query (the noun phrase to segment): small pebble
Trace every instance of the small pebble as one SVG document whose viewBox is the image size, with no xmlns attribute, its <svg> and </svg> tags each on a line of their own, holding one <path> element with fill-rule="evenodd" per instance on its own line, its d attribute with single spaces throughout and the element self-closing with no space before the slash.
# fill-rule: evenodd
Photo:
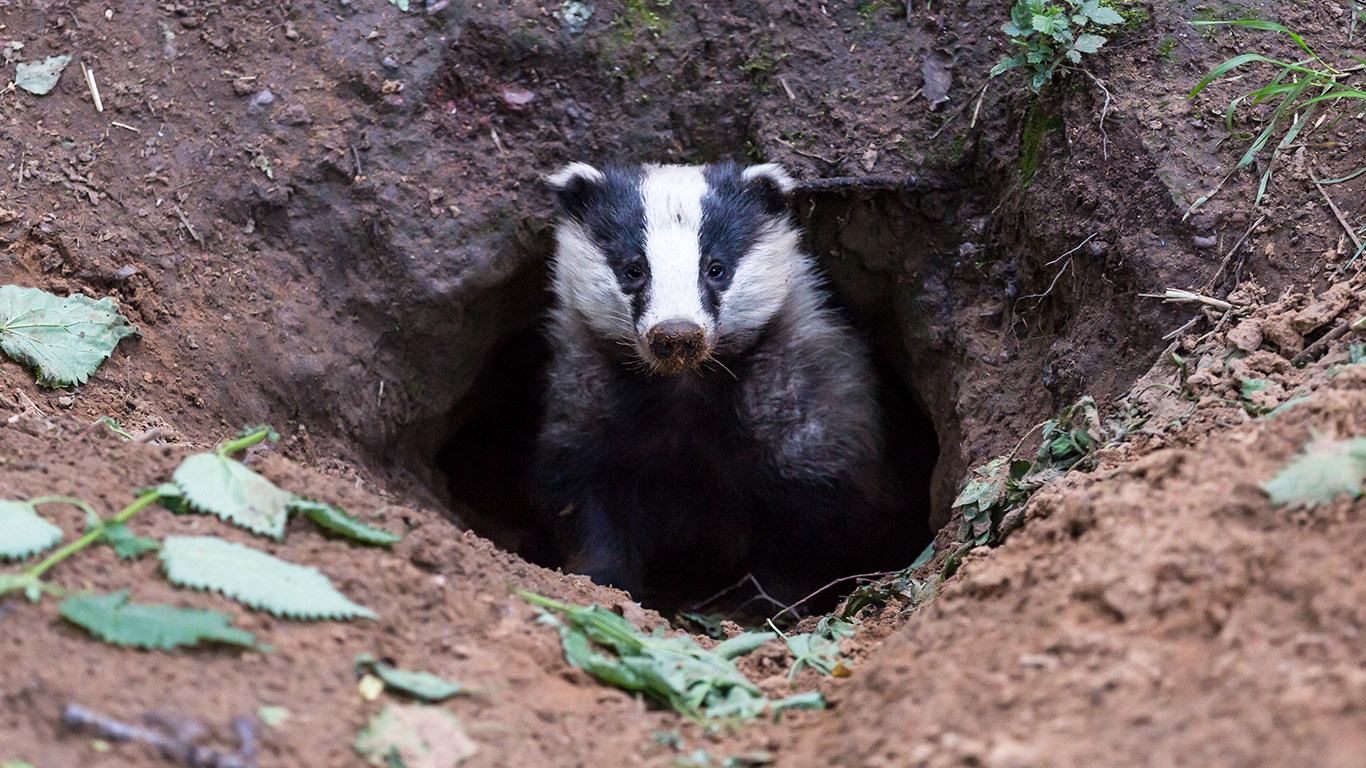
<svg viewBox="0 0 1366 768">
<path fill-rule="evenodd" d="M 1213 236 L 1194 236 L 1192 239 L 1193 244 L 1198 248 L 1206 249 L 1213 248 L 1217 243 L 1217 237 Z"/>
</svg>

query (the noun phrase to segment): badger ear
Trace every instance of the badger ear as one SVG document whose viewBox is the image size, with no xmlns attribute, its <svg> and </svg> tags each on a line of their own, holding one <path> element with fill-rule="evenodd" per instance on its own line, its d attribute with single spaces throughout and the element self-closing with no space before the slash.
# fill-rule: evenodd
<svg viewBox="0 0 1366 768">
<path fill-rule="evenodd" d="M 771 214 L 779 214 L 788 210 L 790 196 L 795 184 L 784 168 L 776 164 L 762 164 L 744 169 L 741 177 L 747 188 L 754 191 L 763 203 L 765 210 Z"/>
<path fill-rule="evenodd" d="M 602 172 L 585 163 L 574 162 L 547 177 L 546 182 L 556 194 L 561 210 L 567 215 L 576 220 L 582 220 L 590 201 L 601 188 L 605 178 Z"/>
</svg>

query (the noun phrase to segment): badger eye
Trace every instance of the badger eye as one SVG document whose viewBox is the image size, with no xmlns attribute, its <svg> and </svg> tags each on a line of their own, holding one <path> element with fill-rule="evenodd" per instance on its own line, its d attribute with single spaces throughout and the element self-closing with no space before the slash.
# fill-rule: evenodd
<svg viewBox="0 0 1366 768">
<path fill-rule="evenodd" d="M 725 267 L 718 263 L 714 263 L 707 269 L 707 275 L 710 279 L 719 280 L 725 276 L 726 272 Z"/>
<path fill-rule="evenodd" d="M 640 265 L 632 264 L 625 268 L 624 273 L 627 279 L 634 281 L 640 279 L 645 275 Z"/>
</svg>

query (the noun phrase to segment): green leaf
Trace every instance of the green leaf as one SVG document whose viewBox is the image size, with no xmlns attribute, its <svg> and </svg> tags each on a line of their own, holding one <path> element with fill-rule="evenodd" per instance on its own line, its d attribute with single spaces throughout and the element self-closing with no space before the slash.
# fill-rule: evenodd
<svg viewBox="0 0 1366 768">
<path fill-rule="evenodd" d="M 1052 15 L 1042 14 L 1034 14 L 1031 19 L 1030 26 L 1035 30 L 1046 35 L 1052 35 L 1057 27 L 1057 17 Z"/>
<path fill-rule="evenodd" d="M 287 562 L 260 551 L 210 536 L 171 536 L 164 541 L 160 555 L 168 578 L 178 585 L 217 591 L 244 604 L 282 616 L 307 619 L 363 617 L 377 619 L 376 613 L 354 603 L 337 591 L 328 578 L 313 568 Z"/>
<path fill-rule="evenodd" d="M 143 648 L 168 650 L 181 646 L 192 646 L 204 641 L 252 647 L 256 643 L 252 633 L 229 626 L 230 618 L 218 612 L 192 609 L 179 609 L 164 605 L 130 603 L 127 590 L 105 595 L 86 594 L 70 596 L 60 604 L 60 613 L 64 618 L 86 629 L 99 639 L 112 644 Z"/>
<path fill-rule="evenodd" d="M 1083 34 L 1077 38 L 1074 44 L 1074 49 L 1084 53 L 1095 53 L 1106 43 L 1107 38 L 1099 35 L 1089 34 Z"/>
<path fill-rule="evenodd" d="M 1023 57 L 1015 57 L 1005 56 L 990 70 L 989 77 L 995 77 L 1009 70 L 1020 66 L 1026 62 Z"/>
<path fill-rule="evenodd" d="M 753 636 L 711 651 L 700 648 L 689 636 L 670 637 L 645 635 L 617 614 L 597 606 L 573 606 L 520 590 L 519 594 L 530 603 L 557 614 L 543 613 L 541 620 L 559 631 L 566 661 L 610 685 L 642 693 L 700 723 L 705 718 L 726 718 L 747 719 L 759 715 L 770 705 L 767 699 L 723 654 L 738 653 L 758 640 Z"/>
<path fill-rule="evenodd" d="M 118 341 L 137 332 L 115 309 L 113 299 L 109 297 L 96 301 L 78 293 L 64 298 L 39 290 L 10 285 L 0 286 L 0 350 L 22 365 L 37 370 L 38 384 L 52 388 L 85 383 L 100 364 L 111 355 Z"/>
<path fill-rule="evenodd" d="M 380 545 L 391 545 L 400 541 L 402 536 L 364 523 L 340 510 L 325 503 L 296 497 L 287 505 L 291 511 L 300 512 L 321 527 L 367 544 Z"/>
<path fill-rule="evenodd" d="M 16 65 L 14 84 L 35 95 L 46 95 L 55 87 L 62 73 L 73 57 L 69 54 L 48 57 L 40 62 L 21 62 Z"/>
<path fill-rule="evenodd" d="M 101 522 L 97 526 L 100 530 L 100 540 L 113 548 L 118 557 L 126 559 L 135 558 L 160 547 L 160 543 L 153 539 L 136 536 L 124 523 L 110 520 Z"/>
<path fill-rule="evenodd" d="M 177 515 L 191 513 L 183 494 L 178 486 L 173 483 L 164 483 L 152 489 L 144 489 L 139 491 L 137 495 L 141 495 L 148 490 L 155 490 L 158 496 L 157 501 L 159 505 Z"/>
<path fill-rule="evenodd" d="M 1255 392 L 1266 390 L 1271 385 L 1272 381 L 1265 379 L 1242 379 L 1240 383 L 1240 392 L 1242 397 L 1249 400 Z"/>
<path fill-rule="evenodd" d="M 786 710 L 825 710 L 826 702 L 822 694 L 818 691 L 812 691 L 798 694 L 771 702 L 771 710 L 775 715 Z"/>
<path fill-rule="evenodd" d="M 1124 18 L 1115 9 L 1108 7 L 1097 6 L 1089 9 L 1084 5 L 1082 13 L 1088 17 L 1095 23 L 1102 25 L 1116 25 L 1124 23 Z"/>
<path fill-rule="evenodd" d="M 430 703 L 436 703 L 462 693 L 466 693 L 467 689 L 461 683 L 449 681 L 427 672 L 414 672 L 395 668 L 384 665 L 375 656 L 368 654 L 360 654 L 354 661 L 354 667 L 358 674 L 373 674 L 382 680 L 388 687 Z"/>
<path fill-rule="evenodd" d="M 769 632 L 746 632 L 717 644 L 712 650 L 713 654 L 722 659 L 731 660 L 752 653 L 768 641 L 777 637 L 777 633 Z"/>
<path fill-rule="evenodd" d="M 235 460 L 213 453 L 200 453 L 186 458 L 173 474 L 173 480 L 192 508 L 212 514 L 256 533 L 281 538 L 284 533 L 290 506 L 296 498 Z"/>
<path fill-rule="evenodd" d="M 409 11 L 409 0 L 389 0 L 390 3 L 394 5 L 400 10 L 405 12 Z"/>
<path fill-rule="evenodd" d="M 33 504 L 29 502 L 6 500 L 0 500 L 0 559 L 22 559 L 55 545 L 62 538 L 62 529 L 38 515 Z"/>
<path fill-rule="evenodd" d="M 26 573 L 19 573 L 15 574 L 0 574 L 0 595 L 22 590 L 31 602 L 36 602 L 41 595 L 42 586 L 36 577 Z"/>
<path fill-rule="evenodd" d="M 1361 496 L 1361 485 L 1366 473 L 1366 438 L 1360 437 L 1340 441 L 1321 435 L 1306 443 L 1303 453 L 1294 458 L 1273 478 L 1260 484 L 1274 506 L 1290 504 L 1311 508 L 1331 501 L 1343 493 L 1353 500 Z"/>
<path fill-rule="evenodd" d="M 835 641 L 830 638 L 811 633 L 807 634 L 790 635 L 785 639 L 789 649 L 796 657 L 788 676 L 789 680 L 793 679 L 803 667 L 810 667 L 822 675 L 830 675 L 835 667 L 843 658 Z"/>
</svg>

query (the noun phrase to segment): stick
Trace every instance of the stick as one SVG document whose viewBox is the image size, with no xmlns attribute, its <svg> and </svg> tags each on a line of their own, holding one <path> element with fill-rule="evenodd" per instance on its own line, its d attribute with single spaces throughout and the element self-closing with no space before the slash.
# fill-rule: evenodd
<svg viewBox="0 0 1366 768">
<path fill-rule="evenodd" d="M 1203 318 L 1203 314 L 1197 314 L 1193 319 L 1171 332 L 1163 336 L 1161 340 L 1170 340 L 1178 336 Z"/>
<path fill-rule="evenodd" d="M 1267 217 L 1264 213 L 1252 224 L 1225 254 L 1222 260 L 1219 268 L 1211 279 L 1204 287 L 1206 291 L 1217 282 L 1229 264 L 1232 257 L 1249 237 L 1254 230 L 1265 221 Z"/>
<path fill-rule="evenodd" d="M 1105 96 L 1105 101 L 1100 115 L 1099 128 L 1102 138 L 1103 159 L 1108 160 L 1108 137 L 1104 127 L 1104 123 L 1108 110 L 1111 99 L 1110 93 L 1103 83 L 1095 76 L 1088 71 L 1081 69 L 1080 71 L 1087 75 L 1103 92 Z"/>
<path fill-rule="evenodd" d="M 1338 325 L 1294 357 L 1291 361 L 1292 365 L 1300 365 L 1321 356 L 1332 342 L 1340 338 L 1353 328 L 1354 323 L 1344 321 Z"/>
<path fill-rule="evenodd" d="M 92 69 L 88 68 L 82 60 L 81 65 L 82 71 L 90 92 L 95 107 L 98 113 L 103 113 L 103 108 L 102 103 Z"/>
<path fill-rule="evenodd" d="M 1140 297 L 1151 298 L 1161 298 L 1166 303 L 1183 303 L 1198 302 L 1215 308 L 1222 311 L 1232 310 L 1233 305 L 1226 301 L 1202 295 L 1194 292 L 1169 288 L 1162 294 L 1139 294 Z"/>
<path fill-rule="evenodd" d="M 1047 289 L 1043 293 L 1024 296 L 1017 300 L 1016 304 L 1023 300 L 1032 298 L 1036 300 L 1033 306 L 1037 306 L 1043 298 L 1049 295 L 1062 275 L 1071 265 L 1072 259 L 1068 258 L 1059 271 L 1055 276 Z"/>
<path fill-rule="evenodd" d="M 1327 193 L 1322 184 L 1317 178 L 1312 169 L 1309 170 L 1310 177 L 1318 190 L 1328 204 L 1332 212 L 1335 216 L 1337 220 L 1344 229 L 1359 251 L 1362 247 L 1362 242 L 1358 237 L 1353 229 L 1348 223 L 1342 213 L 1331 198 Z"/>
<path fill-rule="evenodd" d="M 788 83 L 785 75 L 779 75 L 778 79 L 790 101 L 795 102 L 796 98 L 795 94 Z"/>
<path fill-rule="evenodd" d="M 178 204 L 174 206 L 173 210 L 196 242 L 203 248 L 206 246 L 202 237 L 194 228 Z"/>
<path fill-rule="evenodd" d="M 140 133 L 140 129 L 136 127 L 129 125 L 116 121 L 111 121 L 111 125 L 122 128 L 131 132 Z"/>
<path fill-rule="evenodd" d="M 775 621 L 784 614 L 807 602 L 824 591 L 842 582 L 864 578 L 871 578 L 875 579 L 900 573 L 901 569 L 891 571 L 873 572 L 846 576 L 835 579 L 787 607 L 770 618 L 769 621 Z"/>
</svg>

